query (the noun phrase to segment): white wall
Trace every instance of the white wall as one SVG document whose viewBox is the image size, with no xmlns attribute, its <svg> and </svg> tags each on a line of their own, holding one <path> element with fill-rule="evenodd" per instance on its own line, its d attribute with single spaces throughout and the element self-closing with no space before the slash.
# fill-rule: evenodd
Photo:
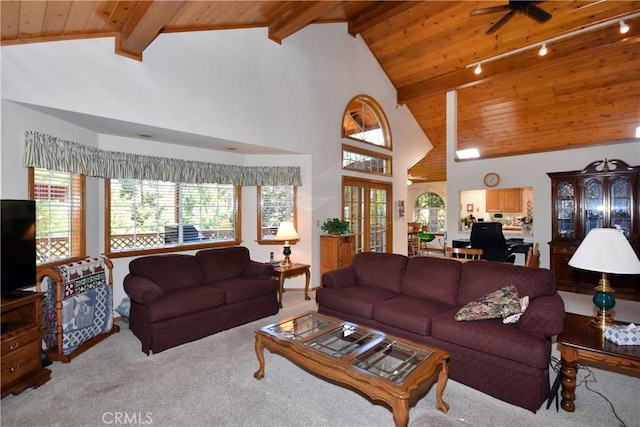
<svg viewBox="0 0 640 427">
<path fill-rule="evenodd" d="M 0 197 L 27 198 L 26 170 L 21 163 L 24 130 L 33 130 L 106 149 L 156 155 L 160 152 L 175 156 L 249 165 L 298 165 L 302 167 L 303 184 L 299 191 L 299 226 L 302 239 L 293 249 L 293 259 L 312 263 L 312 285 L 319 285 L 319 226 L 326 218 L 339 216 L 341 203 L 341 117 L 347 102 L 358 93 L 375 97 L 385 111 L 392 131 L 395 176 L 388 180 L 394 183 L 394 200 L 406 199 L 406 171 L 432 147 L 406 107 L 396 107 L 396 92 L 362 40 L 348 35 L 345 24 L 312 25 L 277 44 L 267 38 L 266 29 L 253 29 L 167 34 L 160 35 L 144 53 L 143 63 L 113 54 L 113 39 L 91 39 L 0 47 L 2 64 L 2 121 Z M 173 146 L 136 139 L 97 134 L 7 101 L 19 102 L 257 145 L 275 147 L 295 153 L 290 156 L 234 156 L 225 152 L 184 148 L 178 139 Z M 103 252 L 102 187 L 97 179 L 91 182 L 88 220 L 90 253 Z M 259 247 L 255 240 L 255 188 L 249 186 L 243 190 L 243 239 L 256 259 L 266 259 L 275 246 Z M 129 259 L 122 258 L 115 261 L 116 304 Z M 394 252 L 406 252 L 406 232 L 394 234 Z M 303 278 L 294 278 L 287 281 L 287 287 L 302 287 Z M 394 228 L 400 223 L 404 228 L 404 220 L 394 218 Z"/>
</svg>

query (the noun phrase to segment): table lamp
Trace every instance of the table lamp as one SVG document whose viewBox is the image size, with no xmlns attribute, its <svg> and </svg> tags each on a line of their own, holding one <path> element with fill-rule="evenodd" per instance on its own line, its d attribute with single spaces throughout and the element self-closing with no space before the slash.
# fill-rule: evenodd
<svg viewBox="0 0 640 427">
<path fill-rule="evenodd" d="M 295 240 L 299 239 L 298 234 L 294 226 L 293 222 L 289 221 L 282 221 L 279 226 L 274 240 L 284 241 L 283 249 L 284 261 L 280 264 L 283 266 L 287 266 L 291 265 L 290 257 L 291 253 L 290 244 L 289 240 Z"/>
<path fill-rule="evenodd" d="M 607 273 L 624 274 L 640 274 L 640 261 L 622 231 L 614 228 L 595 228 L 590 230 L 570 260 L 568 264 L 575 268 L 602 273 L 602 277 L 595 288 L 596 292 L 593 298 L 593 302 L 599 309 L 597 315 L 591 319 L 590 324 L 595 327 L 602 329 L 606 326 L 615 323 L 608 311 L 615 306 L 614 290 L 611 286 L 607 277 Z"/>
</svg>

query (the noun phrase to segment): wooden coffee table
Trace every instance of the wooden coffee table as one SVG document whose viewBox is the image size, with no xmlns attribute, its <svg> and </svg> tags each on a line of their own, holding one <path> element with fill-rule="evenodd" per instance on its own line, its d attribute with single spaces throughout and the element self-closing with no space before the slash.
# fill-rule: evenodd
<svg viewBox="0 0 640 427">
<path fill-rule="evenodd" d="M 284 357 L 313 373 L 343 385 L 350 386 L 363 393 L 371 399 L 382 401 L 391 407 L 396 426 L 407 427 L 410 407 L 431 388 L 437 380 L 436 408 L 446 414 L 450 406 L 441 398 L 448 379 L 448 352 L 394 337 L 372 329 L 314 312 L 307 312 L 264 327 L 256 331 L 255 349 L 260 368 L 253 375 L 259 381 L 265 374 L 264 348 Z"/>
<path fill-rule="evenodd" d="M 628 375 L 640 377 L 640 348 L 636 346 L 630 346 L 618 345 L 605 339 L 602 330 L 589 325 L 590 317 L 567 313 L 565 320 L 563 332 L 558 336 L 557 341 L 560 347 L 562 365 L 559 379 L 562 385 L 562 395 L 561 407 L 566 411 L 575 412 L 575 397 L 577 366 L 578 362 L 598 368 Z M 556 383 L 554 388 L 560 385 Z"/>
</svg>

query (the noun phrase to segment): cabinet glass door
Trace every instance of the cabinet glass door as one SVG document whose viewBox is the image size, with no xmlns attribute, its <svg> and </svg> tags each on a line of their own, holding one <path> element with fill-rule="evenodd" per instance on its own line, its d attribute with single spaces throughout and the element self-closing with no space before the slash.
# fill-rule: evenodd
<svg viewBox="0 0 640 427">
<path fill-rule="evenodd" d="M 600 180 L 593 178 L 595 179 L 590 179 L 585 183 L 584 194 L 585 224 L 585 237 L 591 229 L 604 227 L 604 208 L 605 210 L 604 199 L 603 185 Z"/>
<path fill-rule="evenodd" d="M 611 183 L 610 191 L 611 215 L 611 226 L 622 230 L 626 237 L 629 238 L 631 234 L 631 186 L 628 180 L 623 178 L 616 178 Z"/>
<path fill-rule="evenodd" d="M 563 181 L 558 184 L 556 198 L 557 222 L 557 232 L 559 237 L 568 238 L 574 237 L 575 231 L 575 217 L 574 213 L 575 205 L 575 194 L 574 187 L 570 182 Z"/>
</svg>

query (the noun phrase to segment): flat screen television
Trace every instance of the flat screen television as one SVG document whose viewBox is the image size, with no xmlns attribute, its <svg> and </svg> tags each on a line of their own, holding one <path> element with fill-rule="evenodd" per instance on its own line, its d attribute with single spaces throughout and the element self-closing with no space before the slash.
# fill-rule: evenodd
<svg viewBox="0 0 640 427">
<path fill-rule="evenodd" d="M 0 238 L 1 242 L 0 249 L 1 292 L 3 297 L 15 297 L 25 293 L 22 289 L 35 286 L 36 280 L 36 218 L 35 201 L 29 200 L 0 200 Z"/>
</svg>

